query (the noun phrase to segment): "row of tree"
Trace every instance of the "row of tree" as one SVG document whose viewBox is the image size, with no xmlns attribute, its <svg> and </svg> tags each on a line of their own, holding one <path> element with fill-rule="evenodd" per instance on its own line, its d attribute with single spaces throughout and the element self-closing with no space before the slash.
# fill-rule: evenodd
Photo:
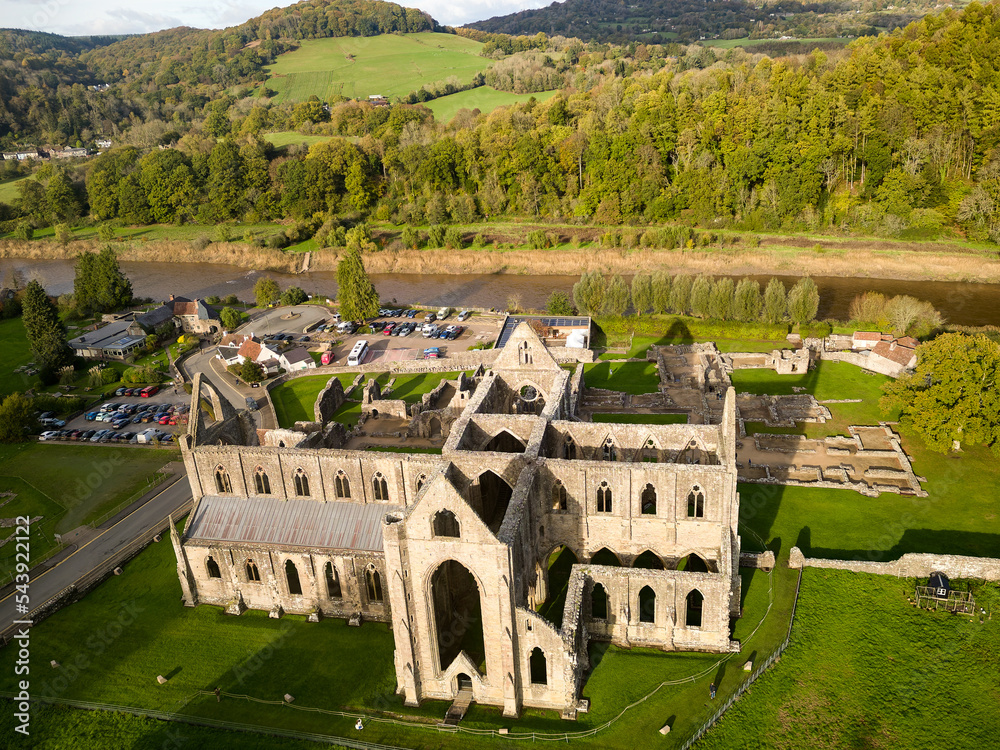
<svg viewBox="0 0 1000 750">
<path fill-rule="evenodd" d="M 688 315 L 725 321 L 780 323 L 788 318 L 797 325 L 815 320 L 819 303 L 819 292 L 814 282 L 808 277 L 801 279 L 788 291 L 779 279 L 772 278 L 763 291 L 757 280 L 746 278 L 737 281 L 728 277 L 716 279 L 703 275 L 692 277 L 686 274 L 671 275 L 665 271 L 634 275 L 630 287 L 621 275 L 616 274 L 607 279 L 599 270 L 583 274 L 573 288 L 573 303 L 580 312 L 589 315 L 621 316 L 631 308 L 638 316 L 647 313 Z M 554 296 L 550 301 L 551 313 L 564 315 L 570 300 Z"/>
</svg>

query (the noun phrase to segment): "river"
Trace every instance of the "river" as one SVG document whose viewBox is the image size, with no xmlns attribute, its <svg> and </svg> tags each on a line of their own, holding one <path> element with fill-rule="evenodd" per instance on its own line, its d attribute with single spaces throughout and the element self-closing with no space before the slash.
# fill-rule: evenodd
<svg viewBox="0 0 1000 750">
<path fill-rule="evenodd" d="M 505 308 L 510 295 L 517 295 L 524 307 L 542 309 L 552 290 L 570 292 L 578 276 L 407 274 L 374 274 L 372 280 L 384 301 L 394 300 L 403 305 L 463 306 Z M 813 277 L 820 291 L 819 318 L 847 319 L 850 302 L 856 295 L 865 291 L 877 291 L 889 296 L 904 294 L 928 301 L 943 314 L 947 322 L 963 325 L 1000 325 L 1000 285 L 993 284 L 834 277 Z M 235 294 L 242 299 L 252 299 L 252 287 L 262 273 L 226 265 L 211 264 L 123 262 L 122 268 L 132 282 L 136 296 L 164 301 L 171 293 L 191 298 Z M 72 260 L 38 260 L 0 259 L 0 280 L 9 281 L 11 271 L 16 270 L 27 280 L 37 278 L 53 296 L 72 292 L 75 267 Z M 336 295 L 336 274 L 332 270 L 295 275 L 268 272 L 283 288 L 297 284 L 310 294 Z M 777 276 L 789 287 L 797 281 L 795 276 Z M 770 277 L 756 277 L 764 286 Z"/>
</svg>

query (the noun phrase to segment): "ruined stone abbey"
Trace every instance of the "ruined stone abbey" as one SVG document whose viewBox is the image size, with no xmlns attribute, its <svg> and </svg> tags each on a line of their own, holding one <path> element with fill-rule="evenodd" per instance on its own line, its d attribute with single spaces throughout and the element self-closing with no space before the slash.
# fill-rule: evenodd
<svg viewBox="0 0 1000 750">
<path fill-rule="evenodd" d="M 250 609 L 389 623 L 394 635 L 397 689 L 409 706 L 426 699 L 452 699 L 464 688 L 480 703 L 502 706 L 505 716 L 518 716 L 524 707 L 554 708 L 570 719 L 588 708 L 582 694 L 591 640 L 680 651 L 728 652 L 739 648 L 730 638 L 731 619 L 740 615 L 740 596 L 735 393 L 727 390 L 719 424 L 648 425 L 595 423 L 578 418 L 584 368 L 563 369 L 528 326 L 522 323 L 489 368 L 451 382 L 447 400 L 418 416 L 441 433 L 441 453 L 367 451 L 340 423 L 312 423 L 295 430 L 257 431 L 245 411 L 237 413 L 198 377 L 192 397 L 193 418 L 181 445 L 195 503 L 183 533 L 173 535 L 185 604 L 218 604 L 234 615 Z M 548 560 L 559 547 L 575 554 L 559 627 L 535 611 L 550 595 Z M 209 401 L 215 420 L 197 405 Z"/>
</svg>

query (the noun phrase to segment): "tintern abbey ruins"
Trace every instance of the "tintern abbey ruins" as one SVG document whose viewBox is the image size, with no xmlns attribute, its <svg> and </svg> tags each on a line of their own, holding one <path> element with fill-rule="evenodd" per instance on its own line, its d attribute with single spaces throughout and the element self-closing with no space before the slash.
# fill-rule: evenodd
<svg viewBox="0 0 1000 750">
<path fill-rule="evenodd" d="M 460 690 L 470 690 L 476 702 L 502 707 L 506 716 L 518 716 L 524 707 L 553 708 L 569 719 L 588 708 L 582 696 L 590 640 L 676 651 L 728 652 L 739 648 L 730 638 L 731 619 L 740 615 L 740 596 L 735 392 L 724 391 L 719 424 L 601 424 L 579 419 L 583 367 L 563 368 L 528 325 L 522 323 L 490 366 L 448 382 L 442 398 L 418 415 L 421 426 L 444 442 L 439 453 L 367 450 L 341 424 L 317 422 L 302 430 L 256 430 L 246 412 L 236 412 L 199 378 L 194 381 L 193 418 L 180 444 L 196 504 L 182 533 L 173 535 L 185 605 L 217 604 L 236 616 L 246 609 L 389 623 L 394 637 L 397 689 L 409 706 L 426 699 L 454 699 Z M 559 628 L 535 611 L 548 597 L 548 559 L 561 546 L 575 554 Z M 198 406 L 210 403 L 215 420 Z"/>
</svg>

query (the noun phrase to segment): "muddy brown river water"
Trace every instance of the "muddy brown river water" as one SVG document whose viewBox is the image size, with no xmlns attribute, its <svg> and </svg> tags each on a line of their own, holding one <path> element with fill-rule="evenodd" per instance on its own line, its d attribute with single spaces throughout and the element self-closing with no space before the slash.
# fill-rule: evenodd
<svg viewBox="0 0 1000 750">
<path fill-rule="evenodd" d="M 542 308 L 553 290 L 569 292 L 579 276 L 410 274 L 374 274 L 372 279 L 384 301 L 396 300 L 401 305 L 416 304 L 504 308 L 510 295 L 519 295 L 521 304 L 529 308 Z M 964 325 L 1000 325 L 1000 285 L 994 284 L 831 277 L 813 277 L 820 291 L 819 318 L 847 319 L 850 301 L 863 291 L 877 291 L 887 295 L 907 294 L 930 302 L 952 323 Z M 231 266 L 212 264 L 122 262 L 122 268 L 131 280 L 136 296 L 164 299 L 173 294 L 195 297 L 235 294 L 242 299 L 250 299 L 254 283 L 261 273 Z M 0 279 L 7 279 L 10 271 L 16 269 L 28 279 L 37 278 L 52 295 L 73 291 L 73 261 L 0 259 Z M 336 272 L 324 271 L 295 275 L 268 272 L 283 288 L 297 284 L 310 293 L 334 296 L 336 292 Z M 792 276 L 778 276 L 789 288 L 798 279 Z M 770 276 L 755 277 L 765 285 Z"/>
</svg>

